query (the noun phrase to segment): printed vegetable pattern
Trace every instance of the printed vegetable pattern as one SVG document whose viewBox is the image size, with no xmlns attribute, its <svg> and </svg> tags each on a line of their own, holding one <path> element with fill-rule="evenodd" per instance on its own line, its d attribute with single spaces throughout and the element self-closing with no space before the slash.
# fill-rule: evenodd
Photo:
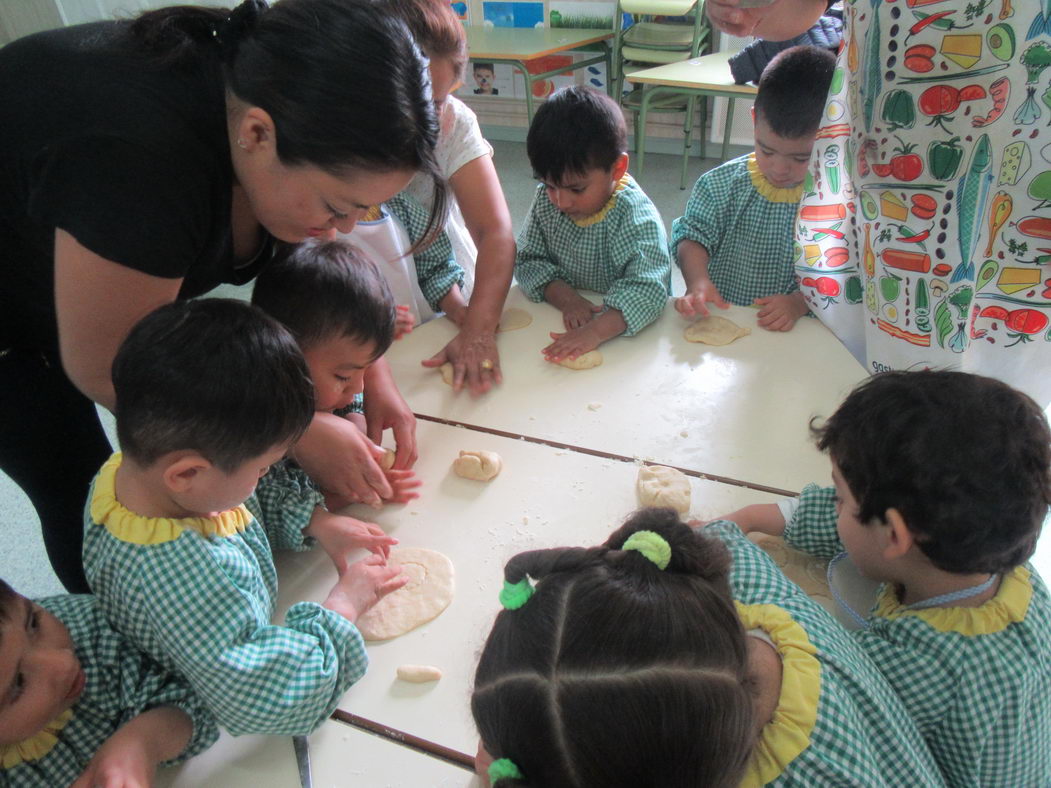
<svg viewBox="0 0 1051 788">
<path fill-rule="evenodd" d="M 797 265 L 802 291 L 812 309 L 869 369 L 932 367 L 964 368 L 1005 378 L 1047 404 L 1051 396 L 1051 234 L 1051 3 L 1034 17 L 1034 4 L 992 0 L 845 0 L 845 37 L 825 117 L 815 146 L 797 224 Z"/>
</svg>

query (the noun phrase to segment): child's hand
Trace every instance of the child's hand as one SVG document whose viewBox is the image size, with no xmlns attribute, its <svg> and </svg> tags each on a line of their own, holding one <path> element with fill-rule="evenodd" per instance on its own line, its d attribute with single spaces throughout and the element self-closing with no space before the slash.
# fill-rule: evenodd
<svg viewBox="0 0 1051 788">
<path fill-rule="evenodd" d="M 405 585 L 408 581 L 408 576 L 400 574 L 401 570 L 399 566 L 389 566 L 381 556 L 371 555 L 350 565 L 330 592 L 323 605 L 353 622 L 382 598 Z"/>
<path fill-rule="evenodd" d="M 411 332 L 415 324 L 415 319 L 408 305 L 396 305 L 396 313 L 394 339 L 399 339 L 403 336 Z"/>
<path fill-rule="evenodd" d="M 391 545 L 397 544 L 398 540 L 385 534 L 379 526 L 361 521 L 345 515 L 340 515 L 318 508 L 312 516 L 309 524 L 303 533 L 315 538 L 332 560 L 338 572 L 342 574 L 347 568 L 347 554 L 358 549 L 365 549 L 384 558 L 388 558 Z"/>
<path fill-rule="evenodd" d="M 808 308 L 801 292 L 797 291 L 787 295 L 776 295 L 755 299 L 754 303 L 760 307 L 757 318 L 757 322 L 760 327 L 770 331 L 789 331 L 793 328 L 796 321 L 807 313 Z"/>
<path fill-rule="evenodd" d="M 596 313 L 603 311 L 604 307 L 600 304 L 594 304 L 586 298 L 578 295 L 576 299 L 562 309 L 564 326 L 570 331 L 585 325 L 592 320 Z"/>
<path fill-rule="evenodd" d="M 148 788 L 153 782 L 157 765 L 162 762 L 174 758 L 184 750 L 193 732 L 193 725 L 188 715 L 174 706 L 158 706 L 141 713 L 127 722 L 103 743 L 79 778 L 72 784 L 71 788 Z"/>
<path fill-rule="evenodd" d="M 565 358 L 575 359 L 582 354 L 595 349 L 600 345 L 602 340 L 593 329 L 594 324 L 588 324 L 562 333 L 551 332 L 550 337 L 556 340 L 542 350 L 547 361 L 557 362 Z"/>
<path fill-rule="evenodd" d="M 685 317 L 689 318 L 698 317 L 707 317 L 710 313 L 706 302 L 714 303 L 719 309 L 726 309 L 730 306 L 725 301 L 714 284 L 710 279 L 703 279 L 687 290 L 684 296 L 676 298 L 675 303 L 676 310 Z"/>
</svg>

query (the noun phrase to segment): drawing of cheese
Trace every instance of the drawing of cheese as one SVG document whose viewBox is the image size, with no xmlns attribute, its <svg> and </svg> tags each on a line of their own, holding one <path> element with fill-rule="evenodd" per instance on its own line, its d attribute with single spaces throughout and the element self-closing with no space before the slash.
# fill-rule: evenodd
<svg viewBox="0 0 1051 788">
<path fill-rule="evenodd" d="M 941 53 L 947 58 L 965 69 L 969 69 L 980 60 L 982 52 L 982 36 L 978 34 L 955 34 L 943 36 L 941 48 Z"/>
<path fill-rule="evenodd" d="M 1031 156 L 1028 146 L 1025 142 L 1018 141 L 1005 146 L 1004 155 L 1000 169 L 998 183 L 1002 185 L 1015 185 L 1019 180 L 1029 169 L 1031 165 Z"/>
<path fill-rule="evenodd" d="M 908 210 L 903 201 L 890 191 L 885 191 L 880 194 L 880 205 L 882 213 L 885 217 L 896 220 L 900 222 L 905 222 L 908 216 Z"/>
<path fill-rule="evenodd" d="M 809 266 L 814 266 L 820 258 L 821 254 L 821 247 L 817 244 L 805 244 L 803 246 L 805 262 Z"/>
<path fill-rule="evenodd" d="M 1006 294 L 1013 294 L 1033 287 L 1040 284 L 1040 270 L 1035 268 L 1004 268 L 997 281 L 997 289 Z"/>
</svg>

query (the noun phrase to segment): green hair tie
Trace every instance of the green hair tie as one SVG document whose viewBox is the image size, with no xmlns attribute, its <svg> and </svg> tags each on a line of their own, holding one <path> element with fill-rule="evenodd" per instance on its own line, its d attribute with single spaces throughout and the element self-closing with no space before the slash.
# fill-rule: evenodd
<svg viewBox="0 0 1051 788">
<path fill-rule="evenodd" d="M 671 548 L 667 541 L 658 533 L 647 530 L 641 530 L 632 534 L 623 544 L 622 550 L 636 550 L 656 565 L 661 570 L 666 569 L 671 559 Z"/>
<path fill-rule="evenodd" d="M 534 592 L 533 586 L 529 583 L 528 578 L 525 578 L 513 584 L 505 580 L 502 589 L 499 594 L 499 601 L 505 609 L 512 610 L 516 610 L 523 606 L 531 597 Z"/>
<path fill-rule="evenodd" d="M 491 782 L 496 782 L 502 779 L 514 779 L 519 780 L 523 779 L 523 775 L 517 766 L 509 758 L 500 758 L 492 762 L 488 769 L 488 775 Z"/>
</svg>

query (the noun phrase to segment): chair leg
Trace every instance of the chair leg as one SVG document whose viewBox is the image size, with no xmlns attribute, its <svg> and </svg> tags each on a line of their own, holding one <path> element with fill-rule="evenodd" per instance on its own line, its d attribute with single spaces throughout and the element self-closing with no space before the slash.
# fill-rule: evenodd
<svg viewBox="0 0 1051 788">
<path fill-rule="evenodd" d="M 684 139 L 680 183 L 680 189 L 683 190 L 686 188 L 688 166 L 690 149 L 692 145 L 692 133 L 694 113 L 696 108 L 696 97 L 691 95 L 687 102 L 685 114 L 684 127 Z"/>
<path fill-rule="evenodd" d="M 722 156 L 722 161 L 726 161 L 728 157 L 728 150 L 732 129 L 734 102 L 735 98 L 728 98 L 727 111 L 724 127 L 724 131 L 721 156 Z"/>
<path fill-rule="evenodd" d="M 643 170 L 645 151 L 645 133 L 651 90 L 644 89 L 641 99 L 638 115 L 638 122 L 636 126 L 637 164 L 636 174 L 641 177 Z"/>
<path fill-rule="evenodd" d="M 711 96 L 700 96 L 700 125 L 699 127 L 700 135 L 699 155 L 702 160 L 706 158 L 708 112 L 710 104 Z"/>
</svg>

